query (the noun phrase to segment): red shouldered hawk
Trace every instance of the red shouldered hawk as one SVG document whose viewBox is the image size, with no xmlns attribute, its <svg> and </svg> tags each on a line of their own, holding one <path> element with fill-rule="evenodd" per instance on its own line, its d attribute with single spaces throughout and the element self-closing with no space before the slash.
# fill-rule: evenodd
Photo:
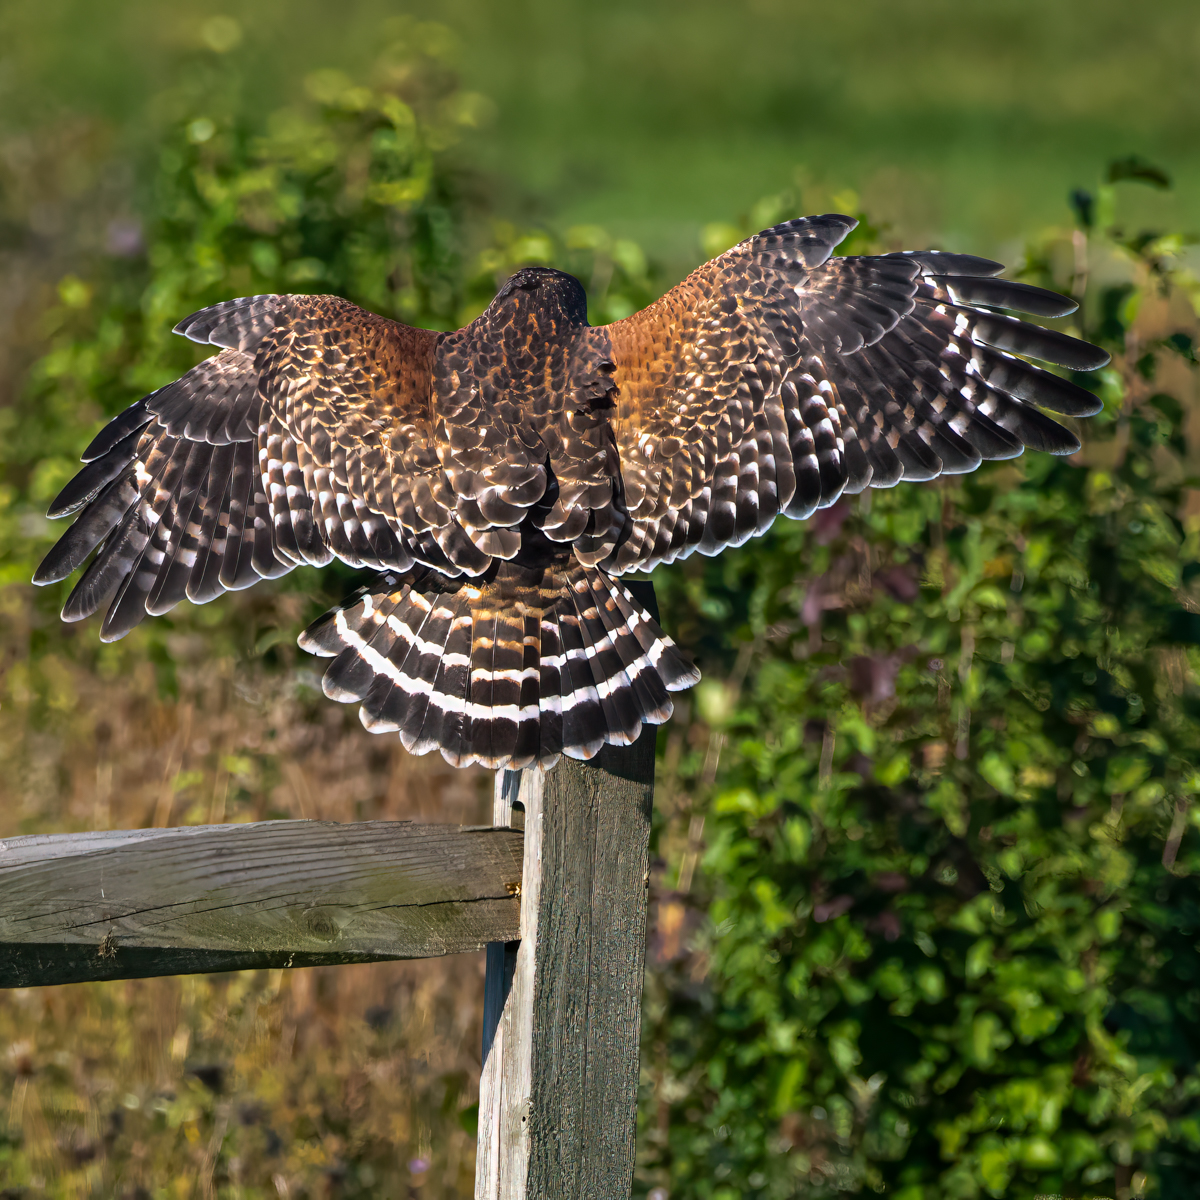
<svg viewBox="0 0 1200 1200">
<path fill-rule="evenodd" d="M 832 214 L 778 224 L 713 259 L 644 311 L 604 327 L 588 326 L 583 288 L 572 276 L 542 267 L 518 270 L 479 318 L 453 334 L 412 329 L 333 296 L 264 295 L 224 302 L 183 320 L 176 332 L 222 348 L 177 381 L 138 401 L 100 431 L 49 515 L 80 514 L 38 569 L 36 583 L 62 581 L 96 551 L 62 611 L 69 622 L 92 615 L 111 598 L 100 636 L 111 641 L 186 597 L 198 604 L 307 563 L 343 562 L 381 572 L 370 586 L 306 630 L 300 645 L 332 660 L 322 683 L 330 698 L 357 703 L 368 730 L 397 732 L 408 750 L 496 768 L 592 757 L 604 743 L 624 744 L 671 715 L 670 693 L 696 683 L 699 674 L 619 579 L 698 551 L 709 556 L 767 530 L 779 514 L 802 520 L 846 493 L 973 470 L 982 460 L 1015 457 L 1026 447 L 1064 455 L 1080 443 L 1041 409 L 1079 418 L 1099 411 L 1096 396 L 1018 355 L 1086 372 L 1108 359 L 1095 346 L 996 312 L 1000 308 L 1057 318 L 1076 306 L 1054 293 L 997 278 L 1000 263 L 939 251 L 831 258 L 856 221 Z"/>
</svg>

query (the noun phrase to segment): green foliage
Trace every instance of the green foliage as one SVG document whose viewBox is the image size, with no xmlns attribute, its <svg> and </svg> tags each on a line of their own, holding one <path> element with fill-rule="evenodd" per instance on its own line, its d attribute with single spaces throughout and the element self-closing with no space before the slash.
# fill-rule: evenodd
<svg viewBox="0 0 1200 1200">
<path fill-rule="evenodd" d="M 1106 411 L 1088 425 L 1085 451 L 1071 462 L 1034 454 L 959 479 L 862 495 L 714 561 L 691 560 L 660 583 L 660 603 L 685 643 L 707 647 L 709 674 L 696 699 L 702 721 L 669 735 L 660 912 L 693 905 L 706 914 L 690 944 L 671 947 L 648 1000 L 646 1174 L 677 1195 L 722 1198 L 875 1191 L 907 1200 L 1048 1194 L 1192 1196 L 1200 1184 L 1200 905 L 1197 901 L 1200 693 L 1196 686 L 1200 524 L 1183 516 L 1197 448 L 1183 433 L 1195 314 L 1167 262 L 1148 244 L 1143 256 L 1123 258 L 1128 283 L 1088 301 L 1118 357 L 1097 381 Z M 694 896 L 675 873 L 695 851 L 699 818 L 707 841 Z M 1030 260 L 1056 262 L 1063 246 L 1046 242 Z"/>
<path fill-rule="evenodd" d="M 495 190 L 506 216 L 522 226 L 532 205 L 564 223 L 616 222 L 679 272 L 692 265 L 700 227 L 745 211 L 761 192 L 780 188 L 803 163 L 806 208 L 834 209 L 827 192 L 854 185 L 875 217 L 892 221 L 906 243 L 954 234 L 955 247 L 987 252 L 1060 218 L 1063 193 L 1108 156 L 1138 151 L 1166 163 L 1179 188 L 1175 195 L 1145 196 L 1148 210 L 1169 228 L 1189 219 L 1200 177 L 1200 107 L 1194 86 L 1196 11 L 1193 0 L 1163 0 L 1136 6 L 1117 0 L 1062 0 L 1049 4 L 866 1 L 835 7 L 817 0 L 608 1 L 362 0 L 333 5 L 326 0 L 247 0 L 210 11 L 135 0 L 59 0 L 0 6 L 0 43 L 11 48 L 0 84 L 0 132 L 61 109 L 118 120 L 121 145 L 157 146 L 165 90 L 174 90 L 181 49 L 202 44 L 238 69 L 239 105 L 261 114 L 275 110 L 312 66 L 369 63 L 398 11 L 431 15 L 454 26 L 462 74 L 496 102 L 498 118 L 473 144 L 472 156 L 501 177 Z"/>
<path fill-rule="evenodd" d="M 612 237 L 605 229 L 594 225 L 571 226 L 563 235 L 552 229 L 518 230 L 511 223 L 499 221 L 493 224 L 491 244 L 479 253 L 471 287 L 474 302 L 463 316 L 473 316 L 487 307 L 500 284 L 519 267 L 530 264 L 552 265 L 575 275 L 587 289 L 591 324 L 604 324 L 626 317 L 654 300 L 663 291 L 658 271 L 635 241 Z"/>
</svg>

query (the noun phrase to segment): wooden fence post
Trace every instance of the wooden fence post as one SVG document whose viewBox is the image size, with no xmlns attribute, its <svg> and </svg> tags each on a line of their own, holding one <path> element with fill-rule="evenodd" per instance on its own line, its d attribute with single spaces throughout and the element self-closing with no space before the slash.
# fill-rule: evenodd
<svg viewBox="0 0 1200 1200">
<path fill-rule="evenodd" d="M 493 824 L 510 825 L 523 808 L 524 834 L 520 942 L 488 946 L 475 1200 L 620 1200 L 630 1196 L 635 1158 L 640 1019 L 646 932 L 646 904 L 656 731 L 648 727 L 633 747 L 606 747 L 589 763 L 563 758 L 553 769 L 498 773 Z"/>
</svg>

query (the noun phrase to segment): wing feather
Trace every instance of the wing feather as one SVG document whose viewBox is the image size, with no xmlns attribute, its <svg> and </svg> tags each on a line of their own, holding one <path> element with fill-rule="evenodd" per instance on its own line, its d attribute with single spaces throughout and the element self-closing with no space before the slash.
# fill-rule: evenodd
<svg viewBox="0 0 1200 1200">
<path fill-rule="evenodd" d="M 373 316 L 336 297 L 257 296 L 218 304 L 180 322 L 176 332 L 222 348 L 177 380 L 135 403 L 101 430 L 83 455 L 85 466 L 51 505 L 51 516 L 79 515 L 40 566 L 34 581 L 42 585 L 64 579 L 96 554 L 63 608 L 67 620 L 91 616 L 111 597 L 101 636 L 119 638 L 145 616 L 166 612 L 185 597 L 197 603 L 281 574 L 302 562 L 323 565 L 336 554 L 354 565 L 410 569 L 418 556 L 453 572 L 459 543 L 469 546 L 467 569 L 483 570 L 489 562 L 453 522 L 444 502 L 449 493 L 437 458 L 431 402 L 432 352 L 440 336 Z M 417 475 L 425 475 L 425 494 L 442 499 L 421 520 L 411 499 Z"/>
<path fill-rule="evenodd" d="M 613 421 L 630 530 L 603 565 L 609 571 L 645 570 L 695 551 L 710 555 L 764 531 L 780 512 L 802 519 L 848 492 L 974 470 L 984 459 L 1012 457 L 1028 447 L 1062 455 L 1078 449 L 1077 437 L 1041 410 L 1080 418 L 1100 409 L 1095 394 L 1027 359 L 1079 371 L 1095 370 L 1109 360 L 1103 350 L 996 310 L 1005 308 L 1055 318 L 1073 311 L 1073 302 L 1048 291 L 997 278 L 1002 264 L 966 255 L 929 252 L 831 258 L 834 247 L 856 224 L 849 218 L 834 215 L 791 221 L 757 235 L 700 268 L 653 306 L 592 334 L 610 348 L 618 396 Z"/>
</svg>

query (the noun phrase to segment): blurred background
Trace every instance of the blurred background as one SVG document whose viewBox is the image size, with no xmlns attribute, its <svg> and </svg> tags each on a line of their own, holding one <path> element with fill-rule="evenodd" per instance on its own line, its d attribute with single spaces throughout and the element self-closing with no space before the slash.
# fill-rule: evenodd
<svg viewBox="0 0 1200 1200">
<path fill-rule="evenodd" d="M 890 223 L 898 239 L 1013 253 L 1032 228 L 1064 219 L 1065 197 L 1113 157 L 1136 152 L 1163 166 L 1178 184 L 1173 195 L 1154 202 L 1156 219 L 1174 228 L 1200 187 L 1200 98 L 1192 81 L 1198 52 L 1194 6 L 1182 0 L 1150 4 L 931 1 L 900 5 L 873 0 L 823 7 L 800 0 L 661 0 L 655 3 L 519 0 L 501 7 L 478 0 L 399 4 L 381 0 L 350 0 L 334 7 L 311 0 L 250 0 L 229 16 L 127 0 L 100 8 L 72 0 L 6 4 L 1 18 L 5 49 L 0 120 L 8 136 L 43 137 L 53 128 L 89 126 L 104 143 L 91 152 L 123 175 L 118 184 L 136 196 L 166 128 L 178 112 L 181 76 L 205 47 L 221 55 L 230 73 L 228 105 L 262 116 L 296 100 L 306 74 L 325 66 L 362 76 L 386 38 L 386 23 L 403 14 L 444 24 L 447 56 L 467 88 L 484 96 L 469 158 L 488 175 L 488 202 L 500 217 L 602 224 L 615 235 L 639 239 L 676 272 L 695 262 L 702 226 L 748 212 L 764 195 L 794 189 L 812 211 L 853 189 L 876 220 Z M 69 188 L 83 186 L 77 166 Z"/>
<path fill-rule="evenodd" d="M 1101 340 L 1117 357 L 1095 386 L 1107 405 L 1069 465 L 1031 456 L 962 481 L 869 495 L 727 557 L 656 575 L 668 629 L 699 657 L 708 680 L 662 734 L 638 1196 L 764 1197 L 869 1192 L 902 1197 L 1193 1195 L 1200 1177 L 1195 807 L 1197 546 L 1196 241 L 1200 220 L 1200 18 L 1191 1 L 1042 0 L 812 3 L 807 0 L 256 1 L 202 11 L 146 0 L 9 0 L 0 19 L 0 835 L 277 818 L 486 820 L 491 779 L 407 755 L 325 698 L 294 634 L 357 583 L 352 571 L 307 572 L 149 622 L 113 646 L 56 618 L 66 590 L 30 588 L 30 573 L 60 531 L 41 515 L 102 421 L 199 359 L 169 327 L 205 303 L 261 291 L 332 291 L 414 324 L 451 329 L 475 316 L 516 266 L 550 261 L 585 281 L 594 322 L 625 316 L 749 232 L 797 214 L 835 210 L 861 215 L 852 251 L 936 246 L 991 256 L 1084 302 L 1064 328 Z M 483 962 L 460 960 L 39 989 L 0 994 L 0 1196 L 470 1196 Z"/>
</svg>

